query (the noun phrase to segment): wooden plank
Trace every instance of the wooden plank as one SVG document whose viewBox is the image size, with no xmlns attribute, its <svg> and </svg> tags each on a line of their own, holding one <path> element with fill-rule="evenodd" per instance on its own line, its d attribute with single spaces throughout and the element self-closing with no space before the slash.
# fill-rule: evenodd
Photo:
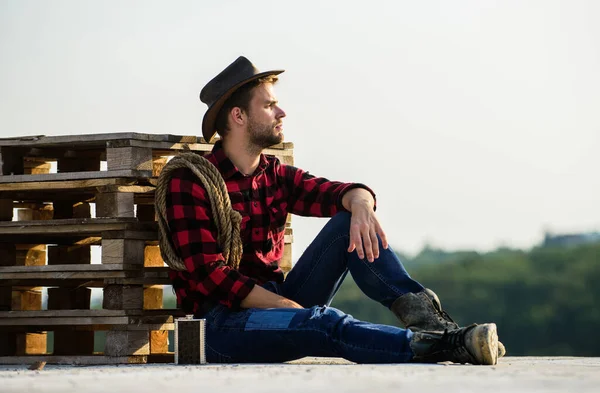
<svg viewBox="0 0 600 393">
<path fill-rule="evenodd" d="M 163 285 L 154 285 L 143 288 L 143 306 L 144 310 L 159 309 L 163 309 Z"/>
<path fill-rule="evenodd" d="M 96 217 L 100 218 L 103 217 L 134 217 L 134 194 L 125 192 L 108 192 L 106 193 L 98 193 L 96 196 Z"/>
<path fill-rule="evenodd" d="M 142 310 L 144 302 L 143 286 L 139 285 L 108 285 L 103 288 L 103 309 L 122 310 Z"/>
<path fill-rule="evenodd" d="M 292 260 L 292 248 L 291 244 L 285 244 L 284 247 L 284 253 L 279 265 L 283 271 L 284 273 L 288 273 L 292 268 L 293 267 Z"/>
<path fill-rule="evenodd" d="M 92 325 L 96 326 L 94 330 L 102 329 L 137 330 L 173 330 L 174 318 L 184 316 L 181 310 L 164 310 L 147 310 L 140 314 L 142 310 L 51 310 L 29 311 L 6 311 L 0 312 L 0 320 L 1 332 L 6 330 L 13 331 L 25 331 L 54 330 L 67 328 L 75 326 L 80 330 L 92 330 Z"/>
<path fill-rule="evenodd" d="M 137 264 L 108 264 L 70 265 L 55 265 L 33 266 L 0 266 L 0 280 L 5 278 L 4 274 L 21 273 L 67 273 L 84 272 L 92 273 L 96 272 L 123 271 L 132 270 L 135 272 L 140 272 L 141 265 Z M 152 267 L 153 268 L 143 269 L 147 272 L 160 272 L 167 273 L 168 268 L 164 268 Z"/>
<path fill-rule="evenodd" d="M 40 220 L 48 220 L 52 219 L 54 214 L 52 205 L 39 209 L 30 209 L 32 208 L 22 209 L 22 208 L 17 210 L 17 221 Z"/>
<path fill-rule="evenodd" d="M 156 157 L 157 156 L 153 154 L 153 176 L 158 177 L 162 171 L 162 170 L 167 163 L 168 162 L 168 158 L 163 156 L 160 156 Z"/>
<path fill-rule="evenodd" d="M 46 261 L 46 245 L 44 244 L 35 245 L 31 244 L 20 244 L 16 246 L 16 256 L 15 265 L 23 267 L 40 266 L 45 265 Z"/>
<path fill-rule="evenodd" d="M 102 254 L 101 258 L 102 264 L 133 264 L 144 265 L 144 252 L 145 244 L 144 240 L 120 239 L 102 239 Z"/>
<path fill-rule="evenodd" d="M 170 331 L 174 330 L 174 322 L 164 323 L 151 323 L 121 324 L 95 324 L 71 326 L 55 325 L 41 325 L 33 326 L 29 325 L 11 326 L 0 326 L 0 338 L 2 333 L 21 332 L 31 332 L 35 333 L 44 330 L 50 330 L 54 331 L 61 330 L 68 330 L 73 327 L 77 331 L 96 331 L 119 330 L 139 330 L 152 331 L 154 330 L 161 331 L 165 330 Z M 185 317 L 185 315 L 173 316 L 173 318 Z"/>
<path fill-rule="evenodd" d="M 129 146 L 129 143 L 139 141 L 178 143 L 186 143 L 184 144 L 199 143 L 208 144 L 203 138 L 192 135 L 150 134 L 131 132 L 118 132 L 116 133 L 53 136 L 37 135 L 31 136 L 4 138 L 0 138 L 0 146 L 16 146 L 39 147 L 68 147 L 72 149 L 84 147 L 88 149 L 94 146 L 101 147 L 106 145 L 113 146 Z M 271 148 L 284 149 L 293 149 L 293 143 L 289 142 L 285 142 L 271 146 Z M 218 136 L 215 140 L 219 140 Z"/>
<path fill-rule="evenodd" d="M 17 333 L 16 350 L 16 355 L 26 355 L 45 354 L 47 349 L 47 335 L 45 331 L 40 333 Z"/>
<path fill-rule="evenodd" d="M 132 225 L 137 223 L 136 218 L 97 218 L 93 219 L 66 219 L 42 221 L 36 220 L 25 222 L 4 222 L 0 223 L 0 228 L 23 227 L 23 226 L 36 227 L 56 227 L 74 225 L 98 225 L 109 224 L 119 225 L 124 228 L 129 229 Z M 145 224 L 146 227 L 151 227 L 153 225 Z"/>
<path fill-rule="evenodd" d="M 93 317 L 121 317 L 133 315 L 141 315 L 141 309 L 137 311 L 128 310 L 96 309 L 56 309 L 54 310 L 41 310 L 19 311 L 6 311 L 0 312 L 0 319 L 30 318 L 35 319 L 61 318 L 78 317 L 84 318 Z"/>
<path fill-rule="evenodd" d="M 51 163 L 46 161 L 46 159 L 42 158 L 28 157 L 24 157 L 24 174 L 45 174 L 50 173 L 51 167 Z"/>
<path fill-rule="evenodd" d="M 32 311 L 41 310 L 42 302 L 42 297 L 41 288 L 37 287 L 32 287 L 19 289 L 19 287 L 13 287 L 12 296 L 11 309 L 14 311 Z"/>
<path fill-rule="evenodd" d="M 26 221 L 0 222 L 0 235 L 46 235 L 51 237 L 64 235 L 93 236 L 98 236 L 101 232 L 118 231 L 125 231 L 129 230 L 138 231 L 149 232 L 150 241 L 157 237 L 157 224 L 154 222 L 148 222 L 140 223 L 134 218 L 123 218 L 65 219 L 41 221 Z"/>
<path fill-rule="evenodd" d="M 166 266 L 162 258 L 160 251 L 160 247 L 157 245 L 146 245 L 144 252 L 144 267 L 162 267 Z"/>
<path fill-rule="evenodd" d="M 150 333 L 150 353 L 153 354 L 159 354 L 157 353 L 163 354 L 168 353 L 168 331 L 164 330 L 151 330 Z"/>
<path fill-rule="evenodd" d="M 111 284 L 128 285 L 172 285 L 172 281 L 168 276 L 168 274 L 160 275 L 161 276 L 147 274 L 142 277 L 120 278 L 107 278 L 103 280 L 105 285 Z"/>
<path fill-rule="evenodd" d="M 198 143 L 201 141 L 193 142 L 181 142 L 159 141 L 147 141 L 132 139 L 133 140 L 112 141 L 107 143 L 107 146 L 112 147 L 126 147 L 124 146 L 151 148 L 155 154 L 159 153 L 166 156 L 173 155 L 180 151 L 184 151 L 211 152 L 214 146 L 214 143 Z M 286 155 L 293 150 L 293 143 L 289 142 L 279 143 L 264 150 L 264 154 L 270 154 L 275 155 L 284 154 Z"/>
<path fill-rule="evenodd" d="M 112 269 L 95 270 L 65 271 L 42 271 L 38 270 L 28 271 L 7 272 L 4 267 L 0 272 L 0 287 L 20 285 L 21 286 L 56 286 L 73 285 L 91 287 L 101 287 L 105 284 L 138 285 L 170 285 L 172 283 L 168 275 L 169 268 L 150 268 L 140 271 L 140 265 L 120 265 L 106 265 Z M 89 265 L 92 268 L 105 265 L 96 265 Z M 50 266 L 59 268 L 64 265 Z M 69 269 L 68 264 L 65 269 Z M 39 268 L 46 268 L 46 266 Z"/>
<path fill-rule="evenodd" d="M 108 356 L 146 355 L 150 354 L 149 335 L 149 331 L 132 331 L 128 330 L 118 331 L 112 330 L 107 332 L 104 354 Z"/>
<path fill-rule="evenodd" d="M 101 283 L 108 279 L 117 280 L 124 280 L 117 282 L 125 284 L 143 283 L 148 284 L 170 284 L 167 277 L 158 277 L 159 279 L 151 277 L 145 277 L 134 271 L 120 271 L 91 271 L 69 272 L 32 272 L 10 273 L 1 273 L 2 280 L 6 280 L 6 283 L 0 283 L 0 285 L 13 285 L 29 286 L 33 285 L 46 286 L 57 285 L 61 286 L 68 285 L 88 286 L 93 287 L 102 286 Z"/>
<path fill-rule="evenodd" d="M 150 148 L 132 147 L 118 147 L 116 148 L 107 148 L 107 167 L 108 171 L 130 170 L 153 171 L 152 151 Z"/>
<path fill-rule="evenodd" d="M 103 147 L 109 142 L 113 142 L 121 140 L 135 140 L 173 142 L 179 142 L 183 143 L 194 142 L 201 140 L 196 136 L 186 136 L 166 134 L 149 134 L 130 132 L 118 132 L 116 133 L 78 135 L 50 136 L 41 135 L 7 138 L 0 138 L 0 146 L 9 146 L 50 147 L 54 146 L 61 147 L 87 147 L 94 146 Z"/>
<path fill-rule="evenodd" d="M 135 184 L 138 180 L 134 178 L 102 178 L 98 179 L 71 180 L 59 181 L 26 182 L 4 183 L 0 183 L 0 195 L 4 195 L 11 191 L 28 191 L 28 192 L 41 190 L 45 191 L 54 190 L 66 190 L 73 189 L 94 191 L 98 188 L 107 187 L 107 191 L 121 191 L 121 187 L 126 187 Z M 146 192 L 147 188 L 141 187 L 139 192 Z M 128 192 L 138 192 L 135 188 Z M 151 187 L 152 191 L 155 188 Z"/>
<path fill-rule="evenodd" d="M 64 145 L 55 147 L 43 146 L 35 147 L 29 146 L 25 147 L 25 160 L 30 159 L 43 160 L 56 163 L 60 159 L 78 159 L 89 160 L 87 159 L 101 160 L 105 160 L 105 146 L 90 146 Z"/>
<path fill-rule="evenodd" d="M 36 362 L 46 362 L 47 364 L 70 365 L 104 365 L 127 364 L 144 364 L 148 362 L 148 356 L 143 355 L 114 357 L 101 355 L 77 356 L 65 356 L 43 355 L 34 355 L 30 356 L 0 356 L 0 364 L 7 365 L 32 364 Z"/>
<path fill-rule="evenodd" d="M 70 172 L 33 175 L 8 175 L 0 176 L 0 184 L 11 183 L 47 182 L 64 181 L 86 180 L 110 178 L 140 178 L 138 179 L 149 178 L 152 176 L 152 167 L 148 170 L 123 170 L 101 171 Z"/>
<path fill-rule="evenodd" d="M 15 317 L 4 320 L 0 320 L 0 326 L 18 326 L 22 325 L 33 326 L 45 326 L 43 327 L 63 325 L 61 326 L 82 325 L 100 324 L 113 325 L 119 325 L 128 324 L 130 321 L 129 317 L 85 317 L 77 316 L 77 317 L 43 318 L 45 319 L 33 318 L 19 318 Z"/>
<path fill-rule="evenodd" d="M 102 239 L 128 239 L 133 240 L 156 241 L 158 240 L 158 231 L 156 222 L 144 222 L 144 224 L 149 224 L 148 230 L 143 231 L 135 230 L 115 230 L 101 233 Z M 149 228 L 157 228 L 151 230 Z"/>
<path fill-rule="evenodd" d="M 152 197 L 155 191 L 156 187 L 153 185 L 148 185 L 136 184 L 132 183 L 131 185 L 110 185 L 102 187 L 98 187 L 95 189 L 99 192 L 119 192 L 139 194 L 146 194 L 150 197 Z M 140 179 L 140 181 L 136 180 L 136 182 L 142 182 Z"/>
</svg>

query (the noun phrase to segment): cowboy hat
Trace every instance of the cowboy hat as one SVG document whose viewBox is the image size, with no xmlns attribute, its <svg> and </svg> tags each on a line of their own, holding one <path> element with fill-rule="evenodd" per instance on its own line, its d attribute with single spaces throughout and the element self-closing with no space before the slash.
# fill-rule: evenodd
<svg viewBox="0 0 600 393">
<path fill-rule="evenodd" d="M 215 126 L 216 117 L 226 100 L 239 88 L 245 84 L 254 80 L 270 75 L 277 75 L 285 71 L 283 70 L 276 70 L 261 72 L 244 56 L 240 56 L 232 63 L 203 87 L 200 93 L 200 100 L 209 106 L 203 118 L 202 127 L 202 133 L 206 142 L 210 142 L 216 131 Z"/>
</svg>

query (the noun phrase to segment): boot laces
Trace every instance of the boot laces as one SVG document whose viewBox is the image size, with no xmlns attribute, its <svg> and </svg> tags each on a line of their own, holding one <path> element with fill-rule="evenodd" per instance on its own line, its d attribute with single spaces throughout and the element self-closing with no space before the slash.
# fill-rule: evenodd
<svg viewBox="0 0 600 393">
<path fill-rule="evenodd" d="M 449 331 L 448 329 L 445 329 L 443 335 L 438 343 L 439 349 L 444 350 L 452 350 L 464 346 L 464 329 L 453 330 Z"/>
</svg>

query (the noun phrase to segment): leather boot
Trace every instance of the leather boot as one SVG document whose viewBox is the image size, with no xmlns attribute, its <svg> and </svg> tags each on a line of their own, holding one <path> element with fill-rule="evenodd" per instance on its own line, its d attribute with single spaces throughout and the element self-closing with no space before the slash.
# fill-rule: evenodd
<svg viewBox="0 0 600 393">
<path fill-rule="evenodd" d="M 475 365 L 493 365 L 497 364 L 498 349 L 497 332 L 496 325 L 492 323 L 479 325 L 474 324 L 467 327 L 441 332 L 430 332 L 424 331 L 414 333 L 410 343 L 410 346 L 414 354 L 413 362 L 424 363 L 434 363 L 448 361 L 464 364 L 469 363 Z"/>
<path fill-rule="evenodd" d="M 420 331 L 439 331 L 459 329 L 459 325 L 442 309 L 440 301 L 436 293 L 426 287 L 425 290 L 417 293 L 408 293 L 401 296 L 392 304 L 391 310 L 405 327 L 413 332 Z M 498 341 L 498 357 L 503 357 L 506 352 L 504 345 Z"/>
</svg>

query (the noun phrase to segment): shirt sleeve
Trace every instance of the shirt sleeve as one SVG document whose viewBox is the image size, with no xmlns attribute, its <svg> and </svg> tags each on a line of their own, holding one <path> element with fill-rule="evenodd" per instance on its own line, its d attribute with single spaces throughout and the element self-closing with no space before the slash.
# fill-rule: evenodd
<svg viewBox="0 0 600 393">
<path fill-rule="evenodd" d="M 342 199 L 345 194 L 352 189 L 357 188 L 363 188 L 371 193 L 375 201 L 374 209 L 376 209 L 376 194 L 367 186 L 360 183 L 347 183 L 329 180 L 323 177 L 317 177 L 299 168 L 289 165 L 280 164 L 279 169 L 279 175 L 283 177 L 288 193 L 288 211 L 293 214 L 304 216 L 321 217 L 331 217 L 341 211 L 347 211 L 342 204 Z"/>
<path fill-rule="evenodd" d="M 222 252 L 217 242 L 217 229 L 213 219 L 210 203 L 205 189 L 199 180 L 187 169 L 182 169 L 174 172 L 169 184 L 167 195 L 167 218 L 174 248 L 185 264 L 186 270 L 184 277 L 188 280 L 190 288 L 230 308 L 239 309 L 241 301 L 250 293 L 256 283 L 254 279 L 247 277 L 226 265 Z"/>
</svg>

